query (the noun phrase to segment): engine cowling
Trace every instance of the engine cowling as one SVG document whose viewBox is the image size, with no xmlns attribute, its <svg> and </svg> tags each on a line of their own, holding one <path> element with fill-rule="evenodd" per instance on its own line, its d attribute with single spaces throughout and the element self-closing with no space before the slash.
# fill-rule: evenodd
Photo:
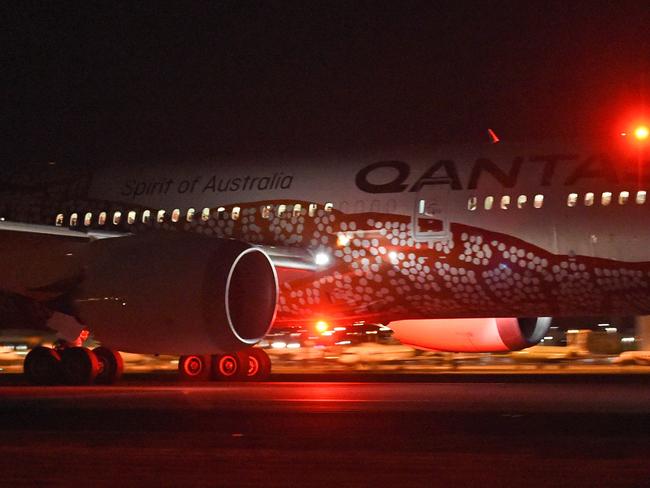
<svg viewBox="0 0 650 488">
<path fill-rule="evenodd" d="M 551 320 L 548 316 L 537 318 L 468 318 L 446 319 L 408 320 L 391 322 L 389 326 L 394 332 L 395 337 L 403 343 L 417 348 L 451 352 L 500 352 L 518 350 L 535 345 L 542 339 L 550 327 Z"/>
<path fill-rule="evenodd" d="M 118 350 L 154 354 L 209 354 L 237 350 L 256 344 L 268 332 L 275 316 L 278 287 L 274 266 L 263 251 L 240 241 L 210 238 L 196 234 L 152 233 L 97 241 L 91 244 L 85 257 L 83 279 L 72 300 L 75 315 L 105 344 Z"/>
</svg>

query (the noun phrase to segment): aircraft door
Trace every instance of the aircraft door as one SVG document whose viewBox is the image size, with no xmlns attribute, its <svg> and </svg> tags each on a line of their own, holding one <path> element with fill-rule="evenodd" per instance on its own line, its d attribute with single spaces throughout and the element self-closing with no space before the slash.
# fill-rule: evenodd
<svg viewBox="0 0 650 488">
<path fill-rule="evenodd" d="M 446 178 L 434 178 L 426 182 L 416 193 L 415 205 L 412 225 L 413 229 L 413 236 L 416 241 L 432 241 L 449 239 L 450 235 L 449 221 L 450 205 L 450 181 Z"/>
</svg>

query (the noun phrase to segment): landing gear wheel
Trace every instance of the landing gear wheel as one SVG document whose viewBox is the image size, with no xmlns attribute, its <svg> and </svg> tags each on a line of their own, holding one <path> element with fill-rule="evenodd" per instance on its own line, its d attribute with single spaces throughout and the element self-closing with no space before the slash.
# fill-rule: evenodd
<svg viewBox="0 0 650 488">
<path fill-rule="evenodd" d="M 70 347 L 62 350 L 60 354 L 61 358 L 61 366 L 64 382 L 69 385 L 92 385 L 99 372 L 99 361 L 92 351 L 83 347 Z"/>
<path fill-rule="evenodd" d="M 112 385 L 121 378 L 123 370 L 123 361 L 119 352 L 110 349 L 102 346 L 92 350 L 98 361 L 99 367 L 99 371 L 95 381 L 97 384 L 108 385 Z"/>
<path fill-rule="evenodd" d="M 247 354 L 240 352 L 231 353 L 216 355 L 212 355 L 212 375 L 213 379 L 221 381 L 233 381 L 240 380 L 245 374 L 248 363 Z"/>
<path fill-rule="evenodd" d="M 27 355 L 24 361 L 24 373 L 29 382 L 36 385 L 53 385 L 61 382 L 61 358 L 58 352 L 50 347 L 38 346 L 30 351 Z"/>
<path fill-rule="evenodd" d="M 257 348 L 252 348 L 246 351 L 248 358 L 248 368 L 243 379 L 247 381 L 264 381 L 270 376 L 271 370 L 271 361 L 267 353 L 263 349 Z"/>
<path fill-rule="evenodd" d="M 179 376 L 182 381 L 206 381 L 210 380 L 211 374 L 211 357 L 208 355 L 189 355 L 179 357 Z"/>
</svg>

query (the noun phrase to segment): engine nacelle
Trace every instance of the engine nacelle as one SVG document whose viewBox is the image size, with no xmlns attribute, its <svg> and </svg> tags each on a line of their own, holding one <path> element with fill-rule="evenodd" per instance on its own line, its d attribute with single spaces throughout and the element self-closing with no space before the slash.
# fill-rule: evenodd
<svg viewBox="0 0 650 488">
<path fill-rule="evenodd" d="M 518 319 L 514 318 L 472 318 L 407 320 L 391 322 L 389 326 L 394 332 L 395 337 L 403 343 L 417 348 L 441 351 L 456 352 L 498 352 L 518 350 L 535 345 L 542 339 L 550 327 L 551 319 L 547 317 Z"/>
<path fill-rule="evenodd" d="M 240 241 L 210 238 L 196 234 L 152 233 L 100 240 L 90 244 L 85 260 L 83 279 L 72 300 L 75 315 L 103 343 L 118 350 L 154 354 L 207 354 L 238 350 L 256 344 L 268 332 L 275 316 L 278 288 L 274 266 L 263 251 Z"/>
</svg>

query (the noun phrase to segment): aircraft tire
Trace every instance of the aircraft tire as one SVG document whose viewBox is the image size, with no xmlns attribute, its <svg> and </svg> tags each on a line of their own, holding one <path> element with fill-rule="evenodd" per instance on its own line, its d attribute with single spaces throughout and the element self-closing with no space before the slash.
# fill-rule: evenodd
<svg viewBox="0 0 650 488">
<path fill-rule="evenodd" d="M 62 381 L 61 368 L 61 358 L 58 352 L 50 347 L 38 346 L 30 351 L 25 358 L 23 365 L 25 376 L 30 383 L 36 385 L 53 385 L 58 384 Z"/>
<path fill-rule="evenodd" d="M 257 348 L 251 348 L 245 351 L 248 357 L 248 368 L 245 375 L 241 378 L 246 381 L 263 381 L 267 380 L 271 372 L 271 361 L 267 353 L 263 349 Z"/>
<path fill-rule="evenodd" d="M 179 357 L 179 376 L 182 381 L 209 381 L 211 376 L 211 357 L 208 355 L 187 355 Z"/>
<path fill-rule="evenodd" d="M 61 358 L 61 367 L 64 383 L 70 385 L 80 386 L 93 384 L 99 372 L 99 362 L 96 356 L 90 349 L 83 347 L 71 347 L 62 350 L 60 354 Z"/>
<path fill-rule="evenodd" d="M 212 357 L 212 379 L 218 381 L 240 381 L 246 374 L 248 362 L 248 355 L 240 350 L 239 352 L 214 355 Z"/>
<path fill-rule="evenodd" d="M 92 350 L 98 361 L 99 365 L 99 371 L 95 381 L 96 384 L 107 385 L 115 384 L 121 377 L 123 372 L 123 360 L 120 353 L 111 349 L 101 346 Z"/>
</svg>

